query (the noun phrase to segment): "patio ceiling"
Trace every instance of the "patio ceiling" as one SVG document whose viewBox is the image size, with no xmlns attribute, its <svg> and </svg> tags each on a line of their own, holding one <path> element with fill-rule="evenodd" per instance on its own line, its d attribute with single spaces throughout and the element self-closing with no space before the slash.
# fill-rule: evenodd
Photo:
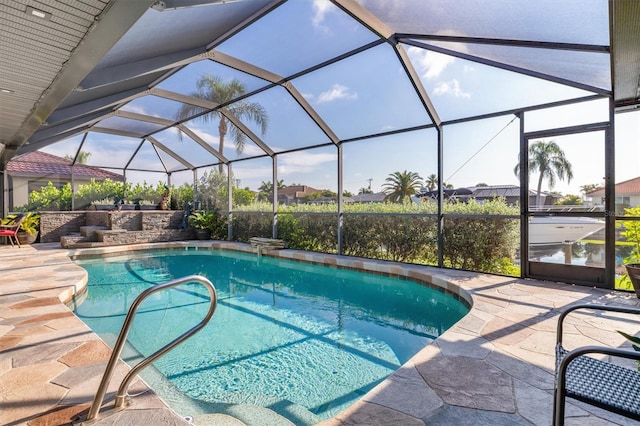
<svg viewBox="0 0 640 426">
<path fill-rule="evenodd" d="M 12 157 L 67 139 L 76 150 L 110 144 L 128 148 L 130 156 L 119 164 L 95 157 L 96 165 L 116 168 L 145 167 L 141 159 L 150 158 L 151 170 L 172 172 L 319 146 L 329 146 L 382 133 L 379 129 L 358 126 L 358 115 L 392 115 L 393 130 L 423 128 L 539 105 L 592 96 L 612 96 L 619 111 L 639 105 L 640 57 L 640 3 L 634 0 L 589 0 L 521 2 L 514 0 L 491 1 L 457 0 L 445 4 L 436 0 L 347 0 L 321 1 L 244 0 L 232 1 L 208 0 L 84 0 L 72 1 L 34 0 L 0 0 L 0 171 Z M 558 97 L 508 100 L 492 109 L 477 105 L 464 109 L 441 102 L 427 77 L 437 59 L 446 58 L 481 67 L 500 84 L 488 88 L 500 98 L 504 76 L 513 76 L 515 88 L 546 84 L 558 88 Z M 373 81 L 359 93 L 376 92 L 381 86 L 393 83 L 402 101 L 390 107 L 394 100 L 377 97 L 379 104 L 361 98 L 355 109 L 337 110 L 321 96 L 355 97 L 339 84 L 320 94 L 320 88 L 336 74 L 358 85 L 361 72 Z M 245 151 L 219 150 L 216 125 L 203 132 L 200 117 L 211 111 L 219 111 L 242 132 L 246 141 Z M 220 104 L 198 96 L 195 82 L 203 73 L 240 81 L 246 90 Z M 278 111 L 269 110 L 272 132 L 267 134 L 234 112 L 245 103 L 278 104 Z"/>
</svg>

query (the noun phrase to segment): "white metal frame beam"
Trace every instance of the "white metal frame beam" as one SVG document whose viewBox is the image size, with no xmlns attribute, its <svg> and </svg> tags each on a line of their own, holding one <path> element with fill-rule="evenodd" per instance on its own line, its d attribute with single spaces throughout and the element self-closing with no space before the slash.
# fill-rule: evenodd
<svg viewBox="0 0 640 426">
<path fill-rule="evenodd" d="M 146 59 L 101 69 L 91 73 L 80 83 L 79 90 L 87 90 L 127 80 L 149 74 L 165 70 L 169 71 L 174 68 L 183 66 L 206 59 L 211 55 L 205 51 L 204 47 L 200 47 Z"/>
<path fill-rule="evenodd" d="M 144 139 L 148 140 L 153 146 L 158 148 L 170 156 L 183 165 L 187 168 L 191 170 L 195 169 L 195 166 L 183 158 L 165 145 L 160 142 L 156 139 L 150 136 Z"/>
<path fill-rule="evenodd" d="M 225 164 L 229 164 L 229 160 L 223 155 L 213 148 L 205 141 L 196 134 L 190 129 L 182 124 L 180 124 L 176 127 L 186 135 L 192 139 L 206 150 L 213 155 L 220 161 Z"/>
</svg>

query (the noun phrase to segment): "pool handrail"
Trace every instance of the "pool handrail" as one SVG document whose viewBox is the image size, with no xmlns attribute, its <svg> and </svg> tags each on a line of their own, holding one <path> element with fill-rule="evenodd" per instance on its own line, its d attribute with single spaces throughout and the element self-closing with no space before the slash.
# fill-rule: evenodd
<svg viewBox="0 0 640 426">
<path fill-rule="evenodd" d="M 214 285 L 206 278 L 199 275 L 190 275 L 150 287 L 138 295 L 130 307 L 114 347 L 101 382 L 93 402 L 87 415 L 86 422 L 95 419 L 100 410 L 115 367 L 125 344 L 130 328 L 138 308 L 147 297 L 157 292 L 187 283 L 198 282 L 206 287 L 210 295 L 210 305 L 207 313 L 200 323 L 190 329 L 137 364 L 124 378 L 116 394 L 114 409 L 120 408 L 124 403 L 130 382 L 135 376 L 140 371 L 207 325 L 214 313 L 217 305 L 217 295 Z"/>
</svg>

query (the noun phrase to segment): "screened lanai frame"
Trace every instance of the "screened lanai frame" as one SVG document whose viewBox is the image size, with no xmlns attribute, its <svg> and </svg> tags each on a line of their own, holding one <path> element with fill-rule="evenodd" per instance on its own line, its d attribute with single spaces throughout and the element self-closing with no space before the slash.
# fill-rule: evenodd
<svg viewBox="0 0 640 426">
<path fill-rule="evenodd" d="M 241 25 L 207 47 L 207 52 L 181 60 L 180 68 L 202 60 L 218 63 L 260 79 L 264 84 L 228 102 L 219 104 L 161 88 L 162 82 L 179 72 L 175 69 L 161 73 L 148 90 L 119 99 L 112 110 L 97 109 L 78 120 L 79 127 L 74 127 L 72 115 L 64 116 L 64 109 L 57 111 L 62 118 L 56 122 L 55 112 L 49 126 L 36 133 L 30 142 L 32 147 L 44 146 L 52 141 L 79 134 L 95 132 L 138 138 L 142 142 L 122 170 L 125 174 L 135 155 L 146 141 L 160 154 L 173 159 L 177 164 L 168 168 L 160 157 L 169 185 L 172 173 L 192 170 L 194 186 L 198 179 L 198 171 L 221 163 L 227 166 L 229 205 L 229 239 L 233 239 L 232 219 L 233 215 L 232 185 L 233 164 L 255 158 L 267 157 L 272 159 L 272 182 L 278 182 L 278 157 L 288 153 L 322 147 L 335 147 L 337 154 L 337 179 L 338 199 L 336 215 L 337 239 L 337 252 L 342 254 L 343 206 L 343 168 L 342 149 L 345 144 L 422 129 L 435 129 L 437 133 L 438 169 L 438 212 L 435 216 L 438 224 L 438 266 L 444 266 L 442 250 L 443 246 L 443 156 L 446 126 L 508 115 L 517 115 L 523 127 L 522 115 L 528 111 L 590 101 L 601 98 L 611 98 L 610 81 L 599 80 L 600 86 L 570 79 L 472 54 L 451 48 L 451 43 L 508 48 L 539 49 L 550 52 L 564 52 L 609 55 L 608 43 L 598 44 L 596 39 L 588 42 L 541 40 L 534 41 L 516 38 L 469 36 L 399 32 L 377 15 L 385 6 L 384 2 L 337 0 L 330 2 L 375 36 L 372 41 L 302 70 L 283 76 L 222 52 L 219 47 L 252 24 L 271 13 L 286 2 L 262 2 L 268 5 Z M 330 126 L 296 87 L 295 80 L 379 46 L 387 46 L 392 49 L 419 101 L 430 119 L 430 123 L 382 132 L 340 138 Z M 405 46 L 418 48 L 576 88 L 591 93 L 575 98 L 451 119 L 442 119 L 427 92 Z M 235 124 L 262 153 L 248 158 L 228 158 L 196 134 L 186 123 L 212 111 L 221 111 L 236 102 L 248 99 L 276 87 L 281 87 L 315 124 L 326 137 L 326 142 L 276 151 L 247 125 L 227 112 L 223 112 L 226 118 Z M 146 115 L 127 110 L 127 104 L 144 96 L 153 96 L 167 100 L 194 105 L 203 109 L 199 113 L 182 120 Z M 192 142 L 197 149 L 206 151 L 212 160 L 201 159 L 199 165 L 186 159 L 155 135 L 179 127 L 184 139 Z M 123 122 L 136 121 L 156 129 L 148 133 L 136 128 L 118 129 L 101 125 L 106 120 Z M 522 203 L 519 217 L 505 217 L 521 219 L 521 258 L 526 256 L 526 212 Z M 606 175 L 613 176 L 613 137 L 610 131 L 607 144 Z M 278 237 L 278 206 L 274 201 L 272 237 Z M 607 216 L 608 244 L 611 240 L 615 219 Z M 521 181 L 522 195 L 528 186 L 528 173 L 522 173 Z M 613 179 L 607 179 L 607 190 L 609 195 L 613 194 Z M 607 197 L 607 211 L 613 211 L 611 197 Z M 526 152 L 524 136 L 521 140 L 520 152 Z M 610 103 L 610 123 L 613 123 L 613 103 Z M 612 269 L 606 273 L 613 283 Z M 612 248 L 608 251 L 607 258 L 612 258 Z M 277 200 L 277 187 L 272 198 Z M 589 4 L 605 3 L 597 0 Z M 420 25 L 417 20 L 410 25 Z M 112 105 L 108 100 L 103 105 Z"/>
</svg>

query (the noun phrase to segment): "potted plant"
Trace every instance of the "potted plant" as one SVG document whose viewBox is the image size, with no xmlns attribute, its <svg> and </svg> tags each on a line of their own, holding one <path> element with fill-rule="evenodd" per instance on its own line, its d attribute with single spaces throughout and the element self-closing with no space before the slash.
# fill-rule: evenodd
<svg viewBox="0 0 640 426">
<path fill-rule="evenodd" d="M 20 228 L 17 234 L 18 241 L 22 244 L 30 244 L 36 241 L 39 232 L 40 222 L 40 214 L 35 212 L 26 212 L 24 218 L 21 223 Z M 4 221 L 3 219 L 3 224 L 9 223 L 14 220 L 17 215 L 13 214 L 8 216 Z"/>
<path fill-rule="evenodd" d="M 199 211 L 193 211 L 189 217 L 189 225 L 195 230 L 196 238 L 200 240 L 210 239 L 212 227 L 215 222 L 215 212 Z"/>
<path fill-rule="evenodd" d="M 623 281 L 629 278 L 638 298 L 640 298 L 640 221 L 630 221 L 623 221 L 622 225 L 624 226 L 625 230 L 620 233 L 632 246 L 629 256 L 624 258 L 623 262 L 627 273 L 623 277 Z M 632 208 L 625 208 L 625 216 L 640 216 L 640 207 L 636 207 Z"/>
<path fill-rule="evenodd" d="M 636 336 L 633 336 L 619 330 L 616 331 L 623 336 L 630 342 L 632 346 L 635 351 L 640 351 L 640 337 Z M 639 372 L 640 370 L 640 360 L 636 360 L 637 368 Z"/>
</svg>

